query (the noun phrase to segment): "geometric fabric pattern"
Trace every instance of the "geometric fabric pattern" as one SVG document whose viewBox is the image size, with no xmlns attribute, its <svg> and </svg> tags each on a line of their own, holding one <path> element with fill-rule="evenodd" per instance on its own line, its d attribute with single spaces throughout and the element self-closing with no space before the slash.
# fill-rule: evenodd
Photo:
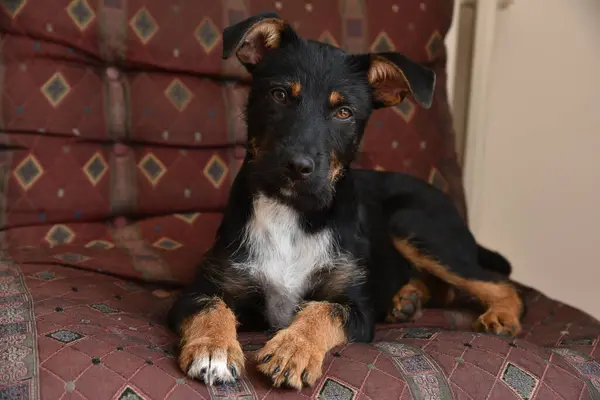
<svg viewBox="0 0 600 400">
<path fill-rule="evenodd" d="M 55 279 L 57 278 L 56 274 L 50 272 L 44 271 L 43 271 L 36 274 L 35 275 L 36 278 L 41 279 L 46 281 L 50 281 Z"/>
<path fill-rule="evenodd" d="M 402 102 L 393 107 L 392 106 L 392 110 L 402 117 L 402 118 L 406 123 L 410 123 L 415 113 L 416 109 L 416 105 L 408 98 L 404 98 Z"/>
<path fill-rule="evenodd" d="M 339 47 L 338 43 L 332 34 L 328 31 L 324 31 L 318 39 L 318 41 L 322 42 L 323 43 L 328 44 L 335 47 Z"/>
<path fill-rule="evenodd" d="M 144 44 L 147 44 L 157 32 L 159 28 L 154 18 L 146 8 L 141 8 L 131 19 L 129 24 L 133 31 L 141 42 Z"/>
<path fill-rule="evenodd" d="M 166 291 L 157 291 L 150 287 L 135 287 L 114 277 L 74 269 L 66 286 L 59 280 L 43 283 L 32 279 L 28 304 L 16 303 L 10 315 L 18 315 L 28 307 L 34 307 L 39 320 L 38 329 L 33 336 L 39 356 L 28 364 L 27 342 L 15 342 L 11 356 L 19 364 L 37 369 L 40 374 L 40 398 L 60 398 L 75 392 L 87 400 L 99 398 L 156 400 L 161 399 L 216 399 L 309 398 L 330 400 L 385 399 L 522 399 L 543 400 L 555 398 L 574 399 L 594 399 L 598 393 L 595 383 L 600 375 L 599 357 L 593 345 L 553 348 L 567 325 L 574 340 L 582 336 L 574 332 L 595 332 L 594 340 L 600 338 L 600 322 L 574 309 L 569 309 L 531 289 L 521 288 L 533 318 L 524 317 L 523 328 L 527 339 L 512 339 L 471 332 L 468 328 L 478 314 L 469 311 L 426 309 L 419 321 L 409 324 L 378 325 L 373 344 L 353 343 L 334 348 L 323 360 L 323 375 L 312 388 L 303 388 L 301 395 L 288 389 L 273 389 L 269 382 L 253 372 L 254 362 L 247 365 L 248 373 L 236 382 L 208 387 L 186 378 L 177 365 L 176 352 L 172 349 L 177 339 L 164 325 L 165 315 L 173 300 Z M 239 333 L 238 338 L 248 360 L 270 338 L 269 333 Z M 38 276 L 63 268 L 25 263 L 21 268 L 24 276 Z M 10 387 L 10 399 L 15 398 L 19 385 L 13 380 L 9 386 L 0 386 L 0 391 Z M 0 332 L 0 338 L 8 342 L 19 335 L 5 333 L 6 329 Z M 550 323 L 542 323 L 537 316 L 551 314 L 556 318 Z M 13 323 L 8 332 L 23 332 L 19 324 Z M 48 291 L 47 285 L 55 282 L 57 291 Z M 8 380 L 18 376 L 15 369 L 11 369 Z M 6 304 L 6 295 L 0 295 L 0 305 Z"/>
<path fill-rule="evenodd" d="M 90 6 L 87 0 L 72 0 L 66 10 L 68 14 L 80 30 L 84 31 L 96 16 L 93 10 Z"/>
<path fill-rule="evenodd" d="M 181 112 L 184 111 L 192 99 L 194 94 L 178 79 L 174 79 L 164 92 L 167 98 L 176 109 Z"/>
<path fill-rule="evenodd" d="M 12 18 L 16 17 L 17 15 L 25 5 L 26 4 L 26 0 L 0 0 L 0 5 L 3 10 Z"/>
<path fill-rule="evenodd" d="M 429 59 L 434 59 L 443 51 L 444 47 L 444 40 L 441 35 L 438 31 L 434 31 L 426 45 L 426 49 Z"/>
<path fill-rule="evenodd" d="M 93 185 L 96 185 L 102 178 L 108 170 L 108 165 L 99 151 L 90 158 L 84 166 L 83 170 L 85 174 Z"/>
<path fill-rule="evenodd" d="M 40 163 L 37 159 L 33 154 L 29 154 L 14 170 L 14 175 L 17 181 L 22 188 L 25 191 L 31 188 L 35 183 L 44 173 L 43 168 Z"/>
<path fill-rule="evenodd" d="M 174 217 L 183 221 L 189 224 L 193 224 L 200 215 L 200 213 L 194 212 L 190 213 L 180 214 L 175 214 Z"/>
<path fill-rule="evenodd" d="M 54 258 L 55 258 L 66 263 L 80 263 L 84 261 L 88 260 L 91 258 L 75 253 L 64 253 L 66 254 L 55 255 Z"/>
<path fill-rule="evenodd" d="M 91 304 L 90 307 L 102 312 L 102 313 L 107 314 L 111 314 L 120 312 L 120 311 L 109 306 L 105 304 Z"/>
<path fill-rule="evenodd" d="M 394 44 L 389 36 L 386 32 L 382 31 L 378 35 L 371 46 L 371 52 L 390 52 L 395 50 Z"/>
<path fill-rule="evenodd" d="M 206 177 L 216 188 L 220 187 L 228 173 L 228 168 L 225 162 L 216 154 L 214 154 L 207 163 L 203 172 Z"/>
<path fill-rule="evenodd" d="M 195 32 L 195 36 L 199 43 L 208 55 L 215 47 L 218 42 L 220 36 L 220 32 L 210 18 L 205 18 L 198 26 Z"/>
<path fill-rule="evenodd" d="M 58 224 L 53 226 L 47 233 L 45 237 L 46 242 L 51 246 L 61 245 L 70 243 L 74 240 L 75 234 L 70 228 L 62 224 Z"/>
<path fill-rule="evenodd" d="M 181 243 L 179 243 L 171 239 L 164 237 L 155 242 L 153 245 L 154 247 L 159 248 L 165 250 L 174 250 L 181 247 Z"/>
<path fill-rule="evenodd" d="M 95 249 L 109 249 L 114 247 L 114 244 L 110 242 L 102 240 L 95 240 L 91 241 L 85 245 L 86 248 Z"/>
<path fill-rule="evenodd" d="M 48 334 L 47 336 L 65 344 L 67 344 L 80 339 L 84 337 L 84 336 L 76 332 L 68 330 L 61 330 L 63 329 L 56 331 Z"/>
<path fill-rule="evenodd" d="M 530 399 L 538 383 L 538 379 L 520 368 L 511 363 L 508 363 L 505 368 L 500 378 L 519 395 L 523 399 Z"/>
<path fill-rule="evenodd" d="M 63 75 L 59 72 L 56 72 L 41 88 L 42 93 L 51 105 L 56 108 L 64 99 L 68 95 L 71 90 L 71 88 L 69 84 Z"/>
<path fill-rule="evenodd" d="M 167 170 L 163 163 L 152 153 L 147 153 L 138 164 L 138 167 L 154 187 L 158 183 Z"/>
<path fill-rule="evenodd" d="M 118 400 L 144 400 L 144 398 L 136 393 L 135 390 L 130 387 L 126 387 L 125 389 L 118 398 Z"/>
<path fill-rule="evenodd" d="M 349 387 L 335 381 L 331 379 L 326 379 L 321 390 L 319 394 L 319 398 L 325 399 L 329 399 L 350 400 L 354 399 L 356 395 L 354 391 Z"/>
<path fill-rule="evenodd" d="M 431 184 L 435 187 L 444 192 L 448 191 L 448 184 L 437 168 L 433 167 L 432 168 L 430 172 L 429 181 L 430 185 Z"/>
</svg>

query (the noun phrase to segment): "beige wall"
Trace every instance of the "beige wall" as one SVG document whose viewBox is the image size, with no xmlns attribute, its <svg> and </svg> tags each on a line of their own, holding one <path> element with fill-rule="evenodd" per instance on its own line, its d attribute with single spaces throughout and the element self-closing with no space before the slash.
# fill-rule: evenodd
<svg viewBox="0 0 600 400">
<path fill-rule="evenodd" d="M 457 21 L 461 0 L 456 0 L 454 4 L 454 20 L 447 34 L 445 41 L 447 49 L 447 73 L 449 78 L 447 82 L 448 98 L 452 100 L 454 93 L 454 81 L 456 58 L 456 49 L 458 45 L 458 30 Z"/>
<path fill-rule="evenodd" d="M 483 139 L 483 156 L 474 168 L 476 179 L 473 188 L 478 191 L 478 211 L 472 227 L 481 242 L 504 252 L 514 264 L 514 278 L 539 289 L 548 295 L 585 310 L 600 318 L 600 164 L 600 0 L 516 0 L 513 5 L 498 13 L 485 129 L 475 133 Z"/>
</svg>

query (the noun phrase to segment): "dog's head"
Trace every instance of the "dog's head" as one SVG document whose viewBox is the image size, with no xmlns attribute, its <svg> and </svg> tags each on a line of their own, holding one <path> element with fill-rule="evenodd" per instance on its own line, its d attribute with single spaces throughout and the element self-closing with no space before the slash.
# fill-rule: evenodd
<svg viewBox="0 0 600 400">
<path fill-rule="evenodd" d="M 252 75 L 253 80 L 247 107 L 248 140 L 249 148 L 247 161 L 253 185 L 259 190 L 305 211 L 318 210 L 329 206 L 333 200 L 336 186 L 353 159 L 357 150 L 367 122 L 373 109 L 398 105 L 408 94 L 425 109 L 431 106 L 436 75 L 432 71 L 413 62 L 401 54 L 392 52 L 354 55 L 329 45 L 300 38 L 289 25 L 276 14 L 266 13 L 251 17 L 225 29 L 223 33 L 223 58 L 228 58 L 234 54 Z"/>
</svg>

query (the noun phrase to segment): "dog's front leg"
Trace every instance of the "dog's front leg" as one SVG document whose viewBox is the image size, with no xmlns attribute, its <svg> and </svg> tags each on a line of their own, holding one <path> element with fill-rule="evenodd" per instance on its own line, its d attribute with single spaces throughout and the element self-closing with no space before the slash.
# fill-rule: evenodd
<svg viewBox="0 0 600 400">
<path fill-rule="evenodd" d="M 182 371 L 191 378 L 200 380 L 209 385 L 216 383 L 231 382 L 235 381 L 244 369 L 244 357 L 242 349 L 237 339 L 237 320 L 231 308 L 219 297 L 192 294 L 184 292 L 172 309 L 171 316 L 174 321 L 174 330 L 180 334 L 181 339 L 180 344 L 179 365 Z"/>
<path fill-rule="evenodd" d="M 312 301 L 307 303 L 295 316 L 291 324 L 288 328 L 279 331 L 257 354 L 258 370 L 271 378 L 275 387 L 286 385 L 299 390 L 305 385 L 312 386 L 322 374 L 322 363 L 327 352 L 335 346 L 346 343 L 347 337 L 345 327 L 351 314 L 349 307 L 336 303 L 316 301 Z"/>
</svg>

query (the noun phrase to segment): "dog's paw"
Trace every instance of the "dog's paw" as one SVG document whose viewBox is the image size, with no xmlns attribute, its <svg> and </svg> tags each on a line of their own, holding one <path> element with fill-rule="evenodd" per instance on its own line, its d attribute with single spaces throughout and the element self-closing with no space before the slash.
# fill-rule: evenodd
<svg viewBox="0 0 600 400">
<path fill-rule="evenodd" d="M 304 386 L 313 386 L 322 374 L 322 364 L 326 352 L 318 348 L 310 338 L 306 337 L 301 333 L 289 328 L 280 331 L 258 351 L 256 357 L 258 370 L 271 379 L 274 387 L 287 386 L 299 390 Z"/>
<path fill-rule="evenodd" d="M 421 292 L 417 289 L 409 285 L 405 285 L 393 298 L 392 303 L 392 309 L 387 318 L 387 322 L 408 322 L 420 317 L 422 313 L 422 302 L 423 297 Z"/>
<path fill-rule="evenodd" d="M 492 307 L 479 317 L 475 323 L 475 330 L 501 335 L 517 336 L 521 330 L 521 326 L 518 315 L 512 311 L 499 308 Z"/>
<path fill-rule="evenodd" d="M 179 361 L 180 367 L 190 378 L 199 380 L 210 386 L 220 383 L 234 382 L 244 372 L 244 357 L 242 349 L 239 342 L 235 341 L 228 344 L 224 344 L 219 341 L 214 341 L 207 337 L 195 341 L 189 345 L 184 345 L 181 350 Z"/>
</svg>

